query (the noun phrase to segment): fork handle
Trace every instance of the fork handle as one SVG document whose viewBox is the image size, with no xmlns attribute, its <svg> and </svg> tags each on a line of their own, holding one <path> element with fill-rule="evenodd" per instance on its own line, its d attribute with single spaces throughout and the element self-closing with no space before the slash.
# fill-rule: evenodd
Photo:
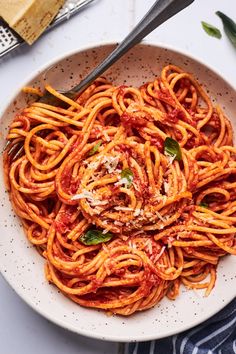
<svg viewBox="0 0 236 354">
<path fill-rule="evenodd" d="M 157 0 L 148 12 L 136 26 L 122 42 L 93 70 L 77 85 L 68 92 L 74 93 L 78 93 L 86 88 L 98 77 L 102 74 L 115 62 L 121 57 L 131 48 L 142 40 L 146 36 L 165 21 L 191 4 L 195 0 Z"/>
</svg>

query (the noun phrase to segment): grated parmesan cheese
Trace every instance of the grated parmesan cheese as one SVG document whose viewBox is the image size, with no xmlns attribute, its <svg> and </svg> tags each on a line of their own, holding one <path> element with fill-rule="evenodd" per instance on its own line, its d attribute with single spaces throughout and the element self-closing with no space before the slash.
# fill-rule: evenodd
<svg viewBox="0 0 236 354">
<path fill-rule="evenodd" d="M 126 187 L 129 185 L 130 181 L 125 177 L 122 178 L 117 182 L 114 184 L 115 186 L 124 185 Z"/>
<path fill-rule="evenodd" d="M 111 262 L 109 258 L 108 259 L 107 258 L 103 264 L 104 267 L 108 276 L 111 274 L 111 268 L 110 270 Z M 104 243 L 103 246 L 103 248 L 105 252 L 109 254 L 109 250 L 104 247 Z"/>
<path fill-rule="evenodd" d="M 116 169 L 119 162 L 119 156 L 114 156 L 116 157 L 110 156 L 104 156 L 102 162 L 107 170 L 108 170 L 108 173 L 113 173 Z"/>
<path fill-rule="evenodd" d="M 156 211 L 156 214 L 160 220 L 164 222 L 165 220 L 160 213 Z"/>
<path fill-rule="evenodd" d="M 115 225 L 119 226 L 123 226 L 123 223 L 119 221 L 115 220 L 114 223 Z"/>
<path fill-rule="evenodd" d="M 140 107 L 136 102 L 132 102 L 128 107 L 126 111 L 126 112 L 131 113 L 137 112 L 140 111 Z"/>
<path fill-rule="evenodd" d="M 104 129 L 103 134 L 104 136 L 106 141 L 109 142 L 110 142 L 111 139 L 110 138 L 105 130 Z"/>
<path fill-rule="evenodd" d="M 159 254 L 158 253 L 153 262 L 154 263 L 156 263 L 160 258 L 164 252 L 166 248 L 166 246 L 163 246 Z"/>
<path fill-rule="evenodd" d="M 103 201 L 95 198 L 92 192 L 85 190 L 83 190 L 83 192 L 79 194 L 75 194 L 75 195 L 71 197 L 71 200 L 74 200 L 87 199 L 91 206 L 105 205 L 109 202 L 107 201 Z M 99 210 L 97 207 L 97 213 L 100 213 L 102 209 Z"/>
<path fill-rule="evenodd" d="M 165 151 L 164 153 L 168 161 L 168 165 L 171 165 L 175 159 L 176 158 L 176 154 L 172 155 L 169 154 Z"/>
<path fill-rule="evenodd" d="M 105 205 L 109 202 L 108 201 L 96 199 L 93 200 L 95 201 L 91 201 L 90 205 L 93 206 L 101 205 Z"/>
<path fill-rule="evenodd" d="M 133 208 L 127 207 L 117 206 L 113 208 L 116 210 L 121 211 L 133 211 Z"/>
<path fill-rule="evenodd" d="M 98 156 L 95 161 L 94 161 L 90 163 L 89 163 L 87 167 L 90 169 L 97 169 L 97 167 L 103 162 L 101 161 L 100 161 L 102 157 L 103 156 Z"/>
<path fill-rule="evenodd" d="M 128 243 L 129 247 L 134 248 L 132 249 L 137 249 L 136 244 L 134 243 L 130 240 Z"/>
<path fill-rule="evenodd" d="M 136 208 L 133 214 L 135 216 L 139 216 L 141 213 L 141 209 L 137 208 Z"/>
<path fill-rule="evenodd" d="M 164 190 L 166 194 L 167 194 L 170 188 L 170 186 L 168 182 L 164 181 Z"/>
<path fill-rule="evenodd" d="M 175 239 L 171 236 L 168 237 L 167 245 L 168 243 L 168 248 L 171 248 L 172 247 L 172 243 L 174 240 Z"/>
<path fill-rule="evenodd" d="M 102 232 L 102 234 L 106 234 L 111 230 L 107 229 L 104 229 Z"/>
<path fill-rule="evenodd" d="M 152 243 L 150 239 L 149 238 L 145 244 L 145 248 L 147 246 L 148 251 L 151 255 L 152 254 L 152 250 L 153 252 L 152 247 Z"/>
<path fill-rule="evenodd" d="M 94 198 L 93 193 L 86 190 L 85 189 L 82 193 L 76 194 L 70 198 L 72 199 L 70 200 L 74 200 L 87 199 L 94 200 Z"/>
<path fill-rule="evenodd" d="M 101 208 L 95 207 L 93 210 L 93 214 L 100 214 L 103 210 Z"/>
</svg>

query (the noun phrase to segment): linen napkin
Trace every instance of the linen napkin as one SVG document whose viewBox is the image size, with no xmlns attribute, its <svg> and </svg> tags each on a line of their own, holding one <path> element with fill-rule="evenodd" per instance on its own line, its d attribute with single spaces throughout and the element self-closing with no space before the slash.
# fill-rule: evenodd
<svg viewBox="0 0 236 354">
<path fill-rule="evenodd" d="M 132 343 L 126 344 L 125 350 L 125 354 L 236 354 L 236 297 L 234 300 L 218 313 L 206 321 L 192 329 L 170 337 L 154 341 Z"/>
</svg>

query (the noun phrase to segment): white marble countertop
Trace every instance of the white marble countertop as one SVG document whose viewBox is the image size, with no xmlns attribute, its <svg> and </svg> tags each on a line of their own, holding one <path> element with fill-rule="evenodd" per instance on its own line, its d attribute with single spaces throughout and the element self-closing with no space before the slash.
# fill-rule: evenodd
<svg viewBox="0 0 236 354">
<path fill-rule="evenodd" d="M 24 46 L 17 50 L 0 61 L 0 98 L 0 111 L 14 90 L 31 73 L 50 60 L 62 54 L 78 48 L 103 42 L 120 41 L 138 21 L 153 3 L 155 0 L 96 0 L 91 5 L 65 23 L 59 26 L 40 38 L 32 47 Z M 0 334 L 1 346 L 0 353 L 5 354 L 55 354 L 94 354 L 114 354 L 118 353 L 118 344 L 91 339 L 70 333 L 50 323 L 32 310 L 16 295 L 2 277 L 0 277 L 0 306 L 1 310 L 0 323 Z M 236 50 L 229 42 L 224 33 L 221 40 L 210 37 L 202 30 L 200 21 L 204 20 L 222 29 L 222 25 L 215 12 L 219 10 L 231 16 L 236 20 L 236 0 L 196 0 L 192 5 L 168 21 L 148 36 L 146 40 L 155 43 L 164 43 L 185 51 L 202 60 L 218 71 L 236 88 Z"/>
</svg>

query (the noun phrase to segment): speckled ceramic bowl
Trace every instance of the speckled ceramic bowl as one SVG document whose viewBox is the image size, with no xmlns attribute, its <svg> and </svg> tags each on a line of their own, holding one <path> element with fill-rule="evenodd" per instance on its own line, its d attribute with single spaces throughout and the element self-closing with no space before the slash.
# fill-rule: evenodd
<svg viewBox="0 0 236 354">
<path fill-rule="evenodd" d="M 13 212 L 5 190 L 1 170 L 0 186 L 0 269 L 3 275 L 16 292 L 33 308 L 48 319 L 65 328 L 84 335 L 106 340 L 123 341 L 141 341 L 161 338 L 185 330 L 202 322 L 217 312 L 233 299 L 236 294 L 236 257 L 228 256 L 221 261 L 218 267 L 216 286 L 208 298 L 203 297 L 203 293 L 182 289 L 181 295 L 174 301 L 165 299 L 154 308 L 127 318 L 116 316 L 108 317 L 105 313 L 80 307 L 65 297 L 53 286 L 48 284 L 45 279 L 43 266 L 44 261 L 33 247 L 27 241 L 18 219 Z M 219 75 L 202 63 L 184 54 L 171 49 L 150 45 L 139 45 L 134 48 L 107 72 L 106 76 L 116 84 L 122 84 L 127 83 L 138 86 L 159 74 L 162 67 L 169 63 L 173 63 L 194 74 L 209 91 L 210 96 L 221 105 L 230 118 L 236 130 L 236 121 L 232 121 L 236 111 L 236 94 L 234 89 Z M 114 45 L 110 44 L 85 49 L 71 54 L 48 65 L 38 72 L 34 73 L 28 81 L 21 86 L 32 84 L 43 86 L 45 78 L 45 70 L 48 70 L 46 76 L 52 84 L 58 88 L 68 88 L 76 83 L 109 53 Z M 6 136 L 8 126 L 14 115 L 20 108 L 26 105 L 25 95 L 21 94 L 19 88 L 1 119 L 1 133 L 0 150 L 4 148 L 4 140 L 1 138 Z"/>
</svg>

